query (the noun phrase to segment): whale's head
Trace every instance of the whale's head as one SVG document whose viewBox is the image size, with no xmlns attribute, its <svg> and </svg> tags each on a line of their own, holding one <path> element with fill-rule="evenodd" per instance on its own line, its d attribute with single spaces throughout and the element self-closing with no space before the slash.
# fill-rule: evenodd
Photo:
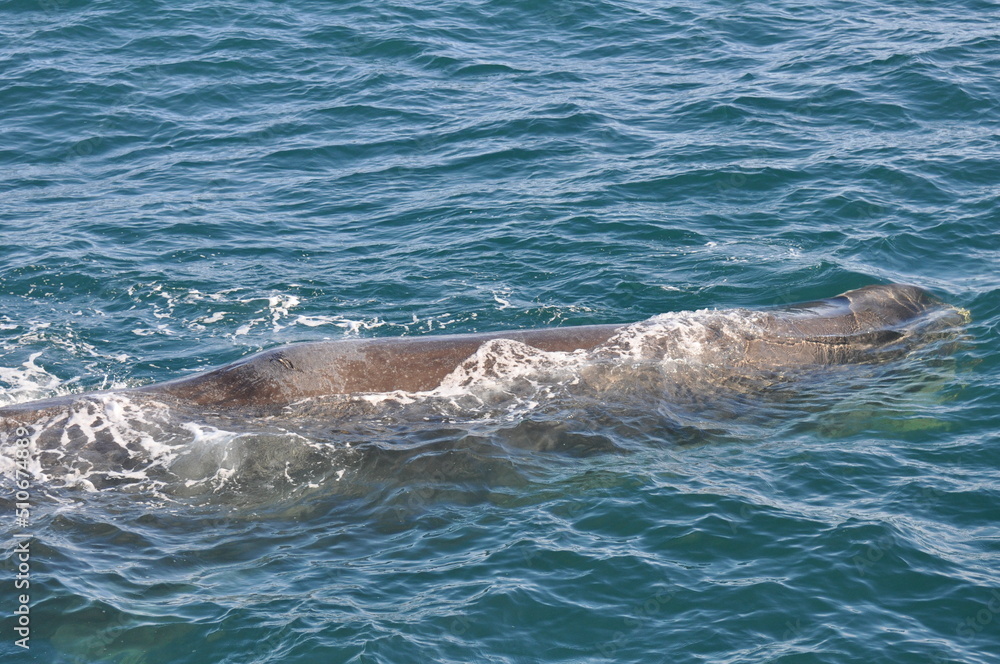
<svg viewBox="0 0 1000 664">
<path fill-rule="evenodd" d="M 918 286 L 898 284 L 868 286 L 845 293 L 838 297 L 846 299 L 849 307 L 859 325 L 870 325 L 875 328 L 892 329 L 914 333 L 922 333 L 955 329 L 969 322 L 971 317 L 968 311 L 949 305 Z"/>
<path fill-rule="evenodd" d="M 766 326 L 767 332 L 754 346 L 754 355 L 775 365 L 856 363 L 886 360 L 917 347 L 958 339 L 963 325 L 969 321 L 969 312 L 943 302 L 918 286 L 891 284 L 866 286 L 828 299 L 788 306 L 773 311 Z"/>
</svg>

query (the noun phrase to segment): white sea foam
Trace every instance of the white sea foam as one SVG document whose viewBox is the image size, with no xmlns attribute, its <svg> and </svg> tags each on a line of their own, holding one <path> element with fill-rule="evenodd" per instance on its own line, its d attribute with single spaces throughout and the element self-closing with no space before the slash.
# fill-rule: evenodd
<svg viewBox="0 0 1000 664">
<path fill-rule="evenodd" d="M 299 315 L 291 323 L 295 325 L 302 325 L 306 327 L 332 326 L 345 330 L 345 336 L 352 337 L 358 336 L 362 330 L 370 330 L 379 328 L 390 324 L 378 317 L 367 320 L 357 320 L 335 315 L 315 315 L 311 316 Z"/>
<path fill-rule="evenodd" d="M 704 309 L 695 311 L 660 314 L 642 322 L 626 326 L 594 351 L 597 355 L 628 361 L 645 361 L 656 360 L 665 365 L 678 363 L 695 364 L 710 362 L 720 357 L 726 357 L 736 344 L 763 334 L 762 323 L 766 317 L 765 313 L 741 309 L 721 311 Z"/>
<path fill-rule="evenodd" d="M 665 368 L 677 363 L 693 364 L 710 362 L 748 338 L 762 334 L 761 323 L 765 314 L 743 310 L 718 311 L 701 310 L 660 315 L 639 323 L 624 326 L 606 341 L 592 349 L 569 352 L 549 352 L 509 339 L 496 339 L 487 341 L 443 379 L 439 387 L 425 394 L 437 396 L 453 396 L 481 391 L 509 390 L 513 385 L 530 386 L 572 385 L 586 375 L 586 369 L 597 364 L 620 366 L 638 363 Z"/>
<path fill-rule="evenodd" d="M 502 388 L 517 380 L 525 380 L 534 384 L 546 378 L 550 381 L 564 378 L 585 359 L 586 353 L 582 351 L 572 353 L 543 351 L 518 341 L 506 339 L 495 339 L 486 342 L 471 356 L 444 378 L 436 391 L 437 394 L 454 394 L 474 388 Z"/>
<path fill-rule="evenodd" d="M 503 288 L 492 292 L 493 297 L 495 302 L 499 304 L 498 310 L 508 309 L 509 308 L 514 308 L 509 299 L 512 294 L 512 289 L 508 288 Z"/>
<path fill-rule="evenodd" d="M 36 360 L 42 356 L 43 352 L 35 352 L 19 367 L 0 367 L 0 382 L 3 388 L 0 392 L 0 406 L 12 404 L 64 394 L 69 392 L 67 385 L 77 380 L 64 381 L 37 364 Z"/>
<path fill-rule="evenodd" d="M 171 446 L 166 426 L 169 421 L 166 406 L 154 401 L 135 402 L 126 395 L 110 393 L 87 396 L 62 407 L 53 407 L 36 412 L 34 421 L 25 422 L 31 440 L 29 469 L 33 477 L 43 482 L 92 490 L 112 479 L 147 479 L 151 468 L 165 466 L 176 453 L 176 440 Z M 16 433 L 7 428 L 0 435 L 0 456 L 8 462 L 14 457 Z M 5 463 L 4 474 L 9 474 L 14 466 Z"/>
<path fill-rule="evenodd" d="M 237 443 L 242 434 L 195 422 L 185 422 L 181 427 L 192 435 L 180 453 L 171 458 L 171 470 L 187 488 L 207 485 L 217 492 L 229 482 L 237 472 L 241 459 L 241 451 Z"/>
<path fill-rule="evenodd" d="M 224 319 L 227 312 L 217 311 L 210 316 L 206 316 L 196 320 L 201 324 L 206 325 L 218 322 Z"/>
</svg>

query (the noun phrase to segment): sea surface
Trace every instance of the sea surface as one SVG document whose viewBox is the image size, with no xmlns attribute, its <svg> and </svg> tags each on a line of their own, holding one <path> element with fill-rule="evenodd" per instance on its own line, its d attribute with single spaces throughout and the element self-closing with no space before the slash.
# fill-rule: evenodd
<svg viewBox="0 0 1000 664">
<path fill-rule="evenodd" d="M 675 663 L 1000 663 L 1000 4 L 984 1 L 655 2 L 650 0 L 214 1 L 7 0 L 0 10 L 0 405 L 176 379 L 294 341 L 428 335 L 643 321 L 661 313 L 781 306 L 879 283 L 915 283 L 971 316 L 955 338 L 884 362 L 824 369 L 738 394 L 701 393 L 681 407 L 665 392 L 582 394 L 559 377 L 470 397 L 454 408 L 374 397 L 362 415 L 222 418 L 166 412 L 112 393 L 64 411 L 54 456 L 29 445 L 30 471 L 18 486 L 16 441 L 8 426 L 0 442 L 0 662 L 49 664 L 670 662 Z"/>
</svg>

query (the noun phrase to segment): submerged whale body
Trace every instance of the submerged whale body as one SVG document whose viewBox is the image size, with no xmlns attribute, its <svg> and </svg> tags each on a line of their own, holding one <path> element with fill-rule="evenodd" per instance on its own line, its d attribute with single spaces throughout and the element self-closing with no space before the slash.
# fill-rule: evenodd
<svg viewBox="0 0 1000 664">
<path fill-rule="evenodd" d="M 225 366 L 192 376 L 119 392 L 166 398 L 215 412 L 237 411 L 272 412 L 304 400 L 335 395 L 433 391 L 445 385 L 469 386 L 472 370 L 488 372 L 504 362 L 530 361 L 540 355 L 585 353 L 590 360 L 609 358 L 625 361 L 693 362 L 718 372 L 781 371 L 816 366 L 879 361 L 935 330 L 950 329 L 963 322 L 963 313 L 913 285 L 875 285 L 853 290 L 831 298 L 758 311 L 742 309 L 665 314 L 637 324 L 601 325 L 421 337 L 361 339 L 300 343 L 261 352 Z M 63 404 L 79 395 L 0 408 L 0 417 L 18 418 L 38 409 Z"/>
</svg>

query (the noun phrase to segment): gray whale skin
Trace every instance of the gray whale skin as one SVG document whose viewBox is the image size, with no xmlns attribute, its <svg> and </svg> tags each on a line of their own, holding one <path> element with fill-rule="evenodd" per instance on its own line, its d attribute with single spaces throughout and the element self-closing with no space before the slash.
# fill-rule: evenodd
<svg viewBox="0 0 1000 664">
<path fill-rule="evenodd" d="M 188 377 L 121 391 L 125 393 L 164 397 L 214 412 L 237 411 L 270 411 L 306 399 L 338 394 L 430 391 L 486 342 L 497 339 L 511 339 L 544 351 L 594 350 L 627 326 L 611 324 L 559 328 L 416 337 L 363 339 L 300 343 L 261 352 L 219 368 Z M 968 313 L 945 304 L 918 287 L 892 284 L 868 286 L 827 299 L 762 310 L 756 320 L 756 332 L 733 339 L 720 334 L 720 345 L 740 344 L 739 364 L 766 370 L 873 361 L 881 351 L 905 345 L 905 340 L 929 329 L 953 328 L 964 321 Z M 0 417 L 21 420 L 40 410 L 69 403 L 83 395 L 73 395 L 0 408 Z"/>
</svg>

